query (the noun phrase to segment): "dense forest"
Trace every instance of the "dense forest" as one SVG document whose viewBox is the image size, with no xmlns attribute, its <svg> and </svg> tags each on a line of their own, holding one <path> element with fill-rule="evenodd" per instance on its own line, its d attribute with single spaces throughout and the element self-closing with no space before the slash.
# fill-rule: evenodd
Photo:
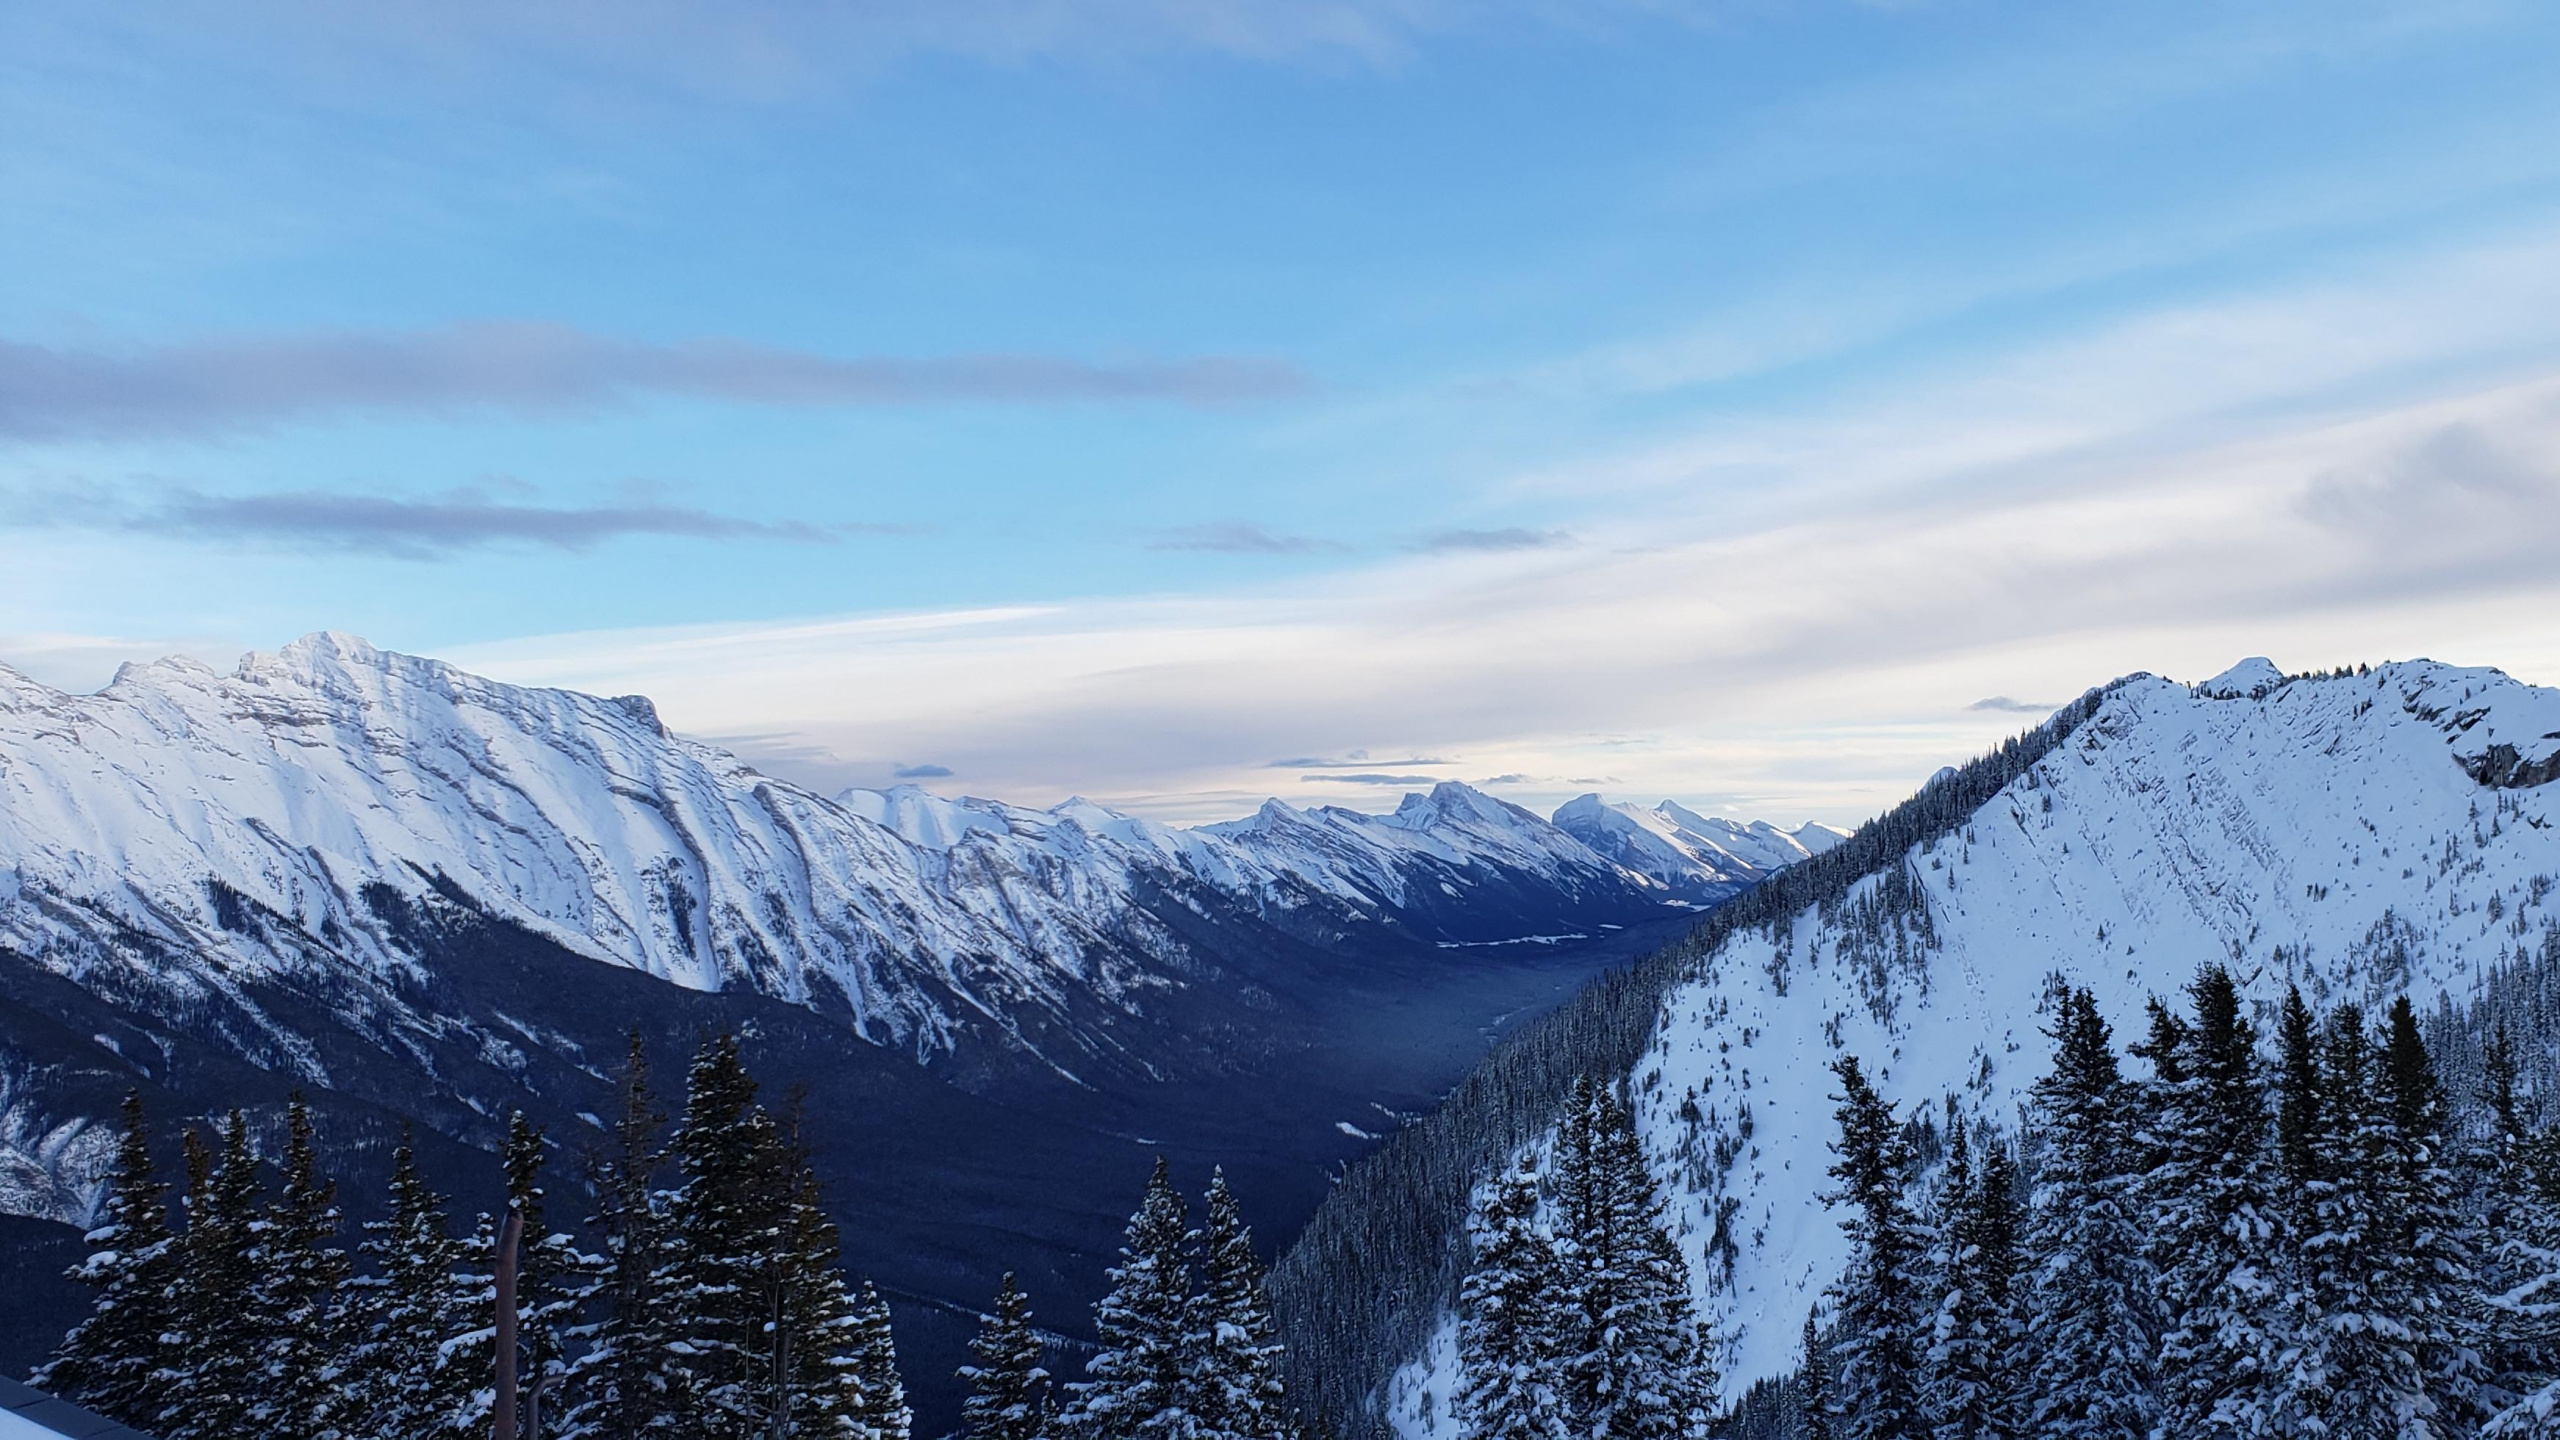
<svg viewBox="0 0 2560 1440">
<path fill-rule="evenodd" d="M 671 1126 L 657 1108 L 637 1036 L 621 1078 L 622 1109 L 572 1187 L 592 1205 L 580 1225 L 552 1212 L 546 1177 L 554 1148 L 519 1114 L 502 1155 L 507 1211 L 458 1231 L 404 1139 L 392 1158 L 389 1214 L 362 1222 L 351 1254 L 333 1183 L 320 1174 L 308 1110 L 289 1104 L 280 1153 L 262 1160 L 243 1114 L 183 1136 L 183 1193 L 161 1180 L 140 1098 L 131 1097 L 94 1251 L 75 1273 L 96 1299 L 35 1383 L 164 1440 L 475 1440 L 493 1434 L 503 1393 L 512 1434 L 524 1440 L 908 1440 L 912 1426 L 884 1300 L 846 1277 L 795 1110 L 762 1106 L 733 1035 L 706 1040 L 689 1069 L 685 1104 Z M 1296 1436 L 1262 1266 L 1232 1191 L 1213 1175 L 1197 1227 L 1159 1160 L 1098 1310 L 1084 1381 L 1052 1384 L 1054 1337 L 1034 1328 L 1029 1301 L 1008 1274 L 971 1347 L 963 1425 L 973 1440 L 1041 1440 L 1101 1434 L 1137 1440 L 1278 1440 Z M 512 1365 L 497 1349 L 512 1330 Z"/>
</svg>

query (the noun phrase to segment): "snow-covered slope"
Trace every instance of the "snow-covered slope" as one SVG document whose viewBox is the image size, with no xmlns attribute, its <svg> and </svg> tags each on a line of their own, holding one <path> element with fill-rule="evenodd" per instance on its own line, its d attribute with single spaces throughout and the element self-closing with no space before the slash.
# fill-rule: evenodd
<svg viewBox="0 0 2560 1440">
<path fill-rule="evenodd" d="M 1954 1104 L 2007 1123 L 2049 1057 L 2041 1027 L 2055 982 L 2091 986 L 2124 1039 L 2151 995 L 2173 996 L 2204 962 L 2227 962 L 2261 1003 L 2296 981 L 2317 1001 L 2468 998 L 2486 972 L 2525 953 L 2560 955 L 2560 696 L 2491 671 L 2409 661 L 2358 675 L 2286 680 L 2259 660 L 2195 688 L 2142 676 L 2112 686 L 2087 721 L 1948 832 L 1819 904 L 1729 934 L 1670 995 L 1630 1079 L 1656 1170 L 1670 1188 L 1701 1305 L 1730 1341 L 1729 1384 L 1789 1370 L 1806 1308 L 1846 1258 L 1836 1215 L 1823 1206 L 1834 1056 L 1852 1051 L 1905 1110 Z M 1432 1351 L 1397 1376 L 1391 1406 L 1408 1434 L 1446 1434 L 1451 1361 L 1445 1328 Z"/>
<path fill-rule="evenodd" d="M 1652 878 L 1678 894 L 1700 900 L 1719 899 L 1778 870 L 1825 851 L 1845 838 L 1845 832 L 1810 821 L 1789 832 L 1767 821 L 1741 822 L 1701 815 L 1667 799 L 1649 810 L 1587 793 L 1557 809 L 1551 823 L 1618 865 Z"/>
<path fill-rule="evenodd" d="M 1067 1067 L 1123 1044 L 1107 1020 L 1209 971 L 1219 959 L 1204 933 L 1262 925 L 1323 944 L 1363 927 L 1420 947 L 1575 936 L 1675 912 L 1680 898 L 1534 815 L 1459 784 L 1445 784 L 1384 817 L 1271 803 L 1251 819 L 1198 830 L 1172 829 L 1077 800 L 1043 811 L 903 789 L 823 797 L 756 772 L 725 752 L 669 734 L 647 702 L 510 686 L 323 633 L 220 673 L 186 659 L 127 667 L 97 695 L 66 695 L 0 669 L 0 942 L 83 984 L 121 967 L 184 1000 L 301 967 L 334 967 L 381 982 L 418 976 L 399 928 L 415 904 L 464 905 L 579 953 L 700 991 L 745 987 L 789 1002 L 849 1010 L 859 1034 L 929 1059 L 984 1037 Z"/>
</svg>

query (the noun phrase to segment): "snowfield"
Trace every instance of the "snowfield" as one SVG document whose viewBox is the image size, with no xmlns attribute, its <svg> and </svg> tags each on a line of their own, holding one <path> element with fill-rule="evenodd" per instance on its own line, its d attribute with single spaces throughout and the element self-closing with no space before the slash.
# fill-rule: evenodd
<svg viewBox="0 0 2560 1440">
<path fill-rule="evenodd" d="M 2560 695 L 2490 671 L 2408 661 L 2356 676 L 2291 680 L 2258 659 L 2196 688 L 2145 676 L 2115 686 L 2089 721 L 1946 838 L 1901 857 L 1923 903 L 1917 913 L 1884 914 L 1881 875 L 1859 881 L 1847 904 L 1806 909 L 1778 928 L 1735 933 L 1668 1002 L 1632 1082 L 1648 1152 L 1673 1201 L 1698 1303 L 1726 1341 L 1728 1391 L 1793 1369 L 1804 1315 L 1848 1257 L 1835 1212 L 1824 1207 L 1835 1055 L 1850 1051 L 1903 1112 L 1952 1105 L 2010 1126 L 2050 1055 L 2041 1027 L 2057 984 L 2090 986 L 2123 1043 L 2138 1037 L 2145 1000 L 2175 994 L 2205 961 L 2226 961 L 2259 1003 L 2297 982 L 2314 1003 L 2463 1000 L 2500 963 L 2560 946 Z M 1391 1414 L 1407 1436 L 1446 1436 L 1455 1351 L 1447 1325 L 1391 1385 Z"/>
</svg>

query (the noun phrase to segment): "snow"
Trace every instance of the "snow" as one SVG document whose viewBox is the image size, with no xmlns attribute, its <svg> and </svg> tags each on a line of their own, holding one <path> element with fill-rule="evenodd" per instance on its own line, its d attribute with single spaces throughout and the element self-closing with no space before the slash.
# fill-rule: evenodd
<svg viewBox="0 0 2560 1440">
<path fill-rule="evenodd" d="M 1680 893 L 1718 898 L 1839 842 L 1846 832 L 1809 823 L 1790 833 L 1764 820 L 1748 823 L 1701 815 L 1668 799 L 1649 809 L 1625 803 L 1610 803 L 1597 794 L 1584 794 L 1558 808 L 1551 824 L 1621 865 Z"/>
<path fill-rule="evenodd" d="M 2258 656 L 2245 659 L 2197 687 L 2197 693 L 2210 698 L 2258 698 L 2284 683 L 2283 673 L 2269 658 Z"/>
<path fill-rule="evenodd" d="M 0 1409 L 0 1440 L 62 1440 L 62 1433 L 39 1424 L 12 1410 Z"/>
<path fill-rule="evenodd" d="M 1933 847 L 1904 857 L 1924 885 L 1939 946 L 1862 962 L 1845 918 L 1807 909 L 1782 928 L 1734 935 L 1667 1004 L 1650 1051 L 1632 1076 L 1641 1128 L 1681 1229 L 1699 1304 L 1728 1342 L 1727 1390 L 1792 1369 L 1805 1310 L 1846 1260 L 1837 1214 L 1822 1205 L 1834 1103 L 1828 1063 L 1843 1050 L 1859 1054 L 1882 1092 L 1904 1111 L 1947 1102 L 2013 1127 L 2024 1094 L 2050 1061 L 2043 1029 L 2049 978 L 2091 987 L 2122 1043 L 2137 1037 L 2145 999 L 2175 994 L 2204 962 L 2228 962 L 2255 1002 L 2271 1006 L 2291 980 L 2316 1004 L 2466 997 L 2500 958 L 2541 946 L 2560 920 L 2560 861 L 2560 783 L 2491 788 L 2474 776 L 2509 777 L 2560 752 L 2560 695 L 2493 672 L 2418 661 L 2382 666 L 2368 676 L 2297 680 L 2261 690 L 2253 663 L 2197 688 L 2145 677 L 2123 683 L 2066 742 Z M 1394 1382 L 1392 1411 L 1407 1436 L 1448 1435 L 1423 1423 L 1423 1393 L 1450 1393 L 1447 1330 Z M 1732 1265 L 1709 1256 L 1719 1204 L 1731 1206 Z M 1679 1111 L 1693 1093 L 1704 1121 L 1693 1130 Z"/>
</svg>

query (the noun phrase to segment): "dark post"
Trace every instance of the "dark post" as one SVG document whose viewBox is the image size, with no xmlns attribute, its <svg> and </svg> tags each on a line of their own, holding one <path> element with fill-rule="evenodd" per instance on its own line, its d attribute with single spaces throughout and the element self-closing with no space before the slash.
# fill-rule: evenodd
<svg viewBox="0 0 2560 1440">
<path fill-rule="evenodd" d="M 524 1222 L 520 1211 L 510 1207 L 502 1228 L 496 1263 L 496 1371 L 493 1413 L 493 1440 L 517 1440 L 517 1281 L 518 1257 Z"/>
</svg>

